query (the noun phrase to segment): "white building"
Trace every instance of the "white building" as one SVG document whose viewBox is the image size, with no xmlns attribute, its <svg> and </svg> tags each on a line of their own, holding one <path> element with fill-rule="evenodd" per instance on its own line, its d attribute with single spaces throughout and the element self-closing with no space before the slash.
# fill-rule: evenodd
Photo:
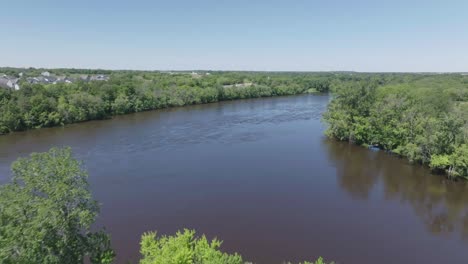
<svg viewBox="0 0 468 264">
<path fill-rule="evenodd" d="M 10 79 L 6 77 L 0 77 L 0 86 L 1 88 L 10 89 L 19 90 L 20 88 L 18 81 L 20 79 Z"/>
</svg>

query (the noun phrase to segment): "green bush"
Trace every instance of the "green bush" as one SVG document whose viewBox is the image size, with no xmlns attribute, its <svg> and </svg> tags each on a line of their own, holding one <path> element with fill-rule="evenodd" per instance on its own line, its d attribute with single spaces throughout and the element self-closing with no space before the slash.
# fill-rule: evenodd
<svg viewBox="0 0 468 264">
<path fill-rule="evenodd" d="M 175 236 L 165 236 L 157 237 L 156 232 L 150 232 L 143 234 L 141 241 L 141 249 L 140 251 L 143 257 L 140 262 L 142 264 L 215 264 L 221 263 L 226 264 L 241 264 L 243 263 L 241 255 L 222 253 L 219 249 L 222 242 L 216 239 L 209 242 L 205 236 L 199 237 L 195 237 L 195 231 L 186 229 L 182 232 L 177 232 Z"/>
<path fill-rule="evenodd" d="M 148 232 L 142 235 L 140 246 L 140 252 L 143 256 L 139 264 L 244 264 L 242 257 L 236 253 L 232 254 L 223 253 L 219 250 L 222 242 L 216 239 L 209 242 L 205 236 L 197 237 L 194 230 L 184 229 L 183 233 L 179 231 L 173 236 L 162 236 L 158 237 L 156 232 Z M 326 264 L 321 257 L 314 262 L 304 262 L 298 264 Z M 251 262 L 245 262 L 245 264 L 249 264 Z"/>
</svg>

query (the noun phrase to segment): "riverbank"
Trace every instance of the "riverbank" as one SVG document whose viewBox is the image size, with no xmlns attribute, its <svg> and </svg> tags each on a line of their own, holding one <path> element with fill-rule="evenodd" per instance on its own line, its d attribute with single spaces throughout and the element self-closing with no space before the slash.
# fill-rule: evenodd
<svg viewBox="0 0 468 264">
<path fill-rule="evenodd" d="M 242 99 L 291 95 L 307 93 L 318 93 L 329 92 L 331 80 L 342 78 L 346 75 L 336 75 L 329 73 L 270 73 L 248 72 L 177 73 L 145 72 L 117 72 L 108 71 L 109 79 L 102 81 L 78 81 L 71 83 L 33 84 L 26 82 L 27 78 L 22 81 L 20 90 L 0 89 L 0 134 L 6 134 L 11 132 L 46 127 L 50 127 L 93 120 L 105 119 L 119 115 L 173 107 Z M 67 70 L 50 70 L 50 74 L 67 76 Z M 77 74 L 78 70 L 74 70 L 72 74 Z M 10 74 L 14 76 L 14 69 Z M 35 74 L 34 71 L 28 74 Z"/>
<path fill-rule="evenodd" d="M 412 163 L 420 163 L 430 167 L 433 171 L 445 173 L 450 178 L 468 179 L 468 77 L 460 75 L 444 75 L 442 76 L 425 76 L 401 83 L 379 86 L 372 82 L 358 82 L 345 84 L 337 88 L 325 114 L 323 119 L 329 124 L 326 134 L 331 137 L 365 146 L 377 146 L 381 149 L 406 158 Z"/>
</svg>

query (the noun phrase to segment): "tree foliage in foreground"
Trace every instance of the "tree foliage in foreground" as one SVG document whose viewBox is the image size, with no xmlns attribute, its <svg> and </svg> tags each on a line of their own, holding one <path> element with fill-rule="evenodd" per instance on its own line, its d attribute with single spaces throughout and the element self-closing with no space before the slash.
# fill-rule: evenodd
<svg viewBox="0 0 468 264">
<path fill-rule="evenodd" d="M 143 234 L 141 241 L 141 253 L 143 257 L 140 262 L 142 264 L 193 264 L 200 263 L 213 264 L 217 263 L 234 264 L 242 264 L 243 262 L 241 255 L 235 254 L 231 255 L 220 251 L 221 241 L 215 239 L 209 242 L 205 236 L 199 237 L 195 237 L 195 231 L 186 229 L 182 232 L 177 232 L 175 236 L 165 236 L 157 237 L 156 232 L 150 232 Z"/>
<path fill-rule="evenodd" d="M 360 145 L 373 145 L 407 158 L 411 162 L 417 162 L 428 165 L 435 170 L 445 171 L 449 176 L 468 178 L 468 77 L 457 74 L 447 74 L 445 75 L 422 75 L 418 78 L 397 83 L 381 85 L 375 80 L 366 80 L 344 83 L 335 87 L 333 98 L 324 117 L 328 124 L 327 135 L 341 140 L 348 140 Z"/>
<path fill-rule="evenodd" d="M 178 231 L 174 236 L 162 236 L 158 237 L 156 232 L 148 232 L 142 235 L 140 251 L 142 255 L 142 259 L 140 260 L 140 264 L 243 264 L 244 262 L 241 256 L 237 254 L 229 254 L 221 252 L 220 248 L 222 241 L 215 239 L 210 242 L 204 235 L 197 237 L 194 230 L 185 229 L 183 232 Z M 321 257 L 316 262 L 305 262 L 299 264 L 326 264 Z"/>
<path fill-rule="evenodd" d="M 114 255 L 111 249 L 109 236 L 102 231 L 96 232 L 91 232 L 90 227 L 97 216 L 99 209 L 98 204 L 92 198 L 88 186 L 86 173 L 81 167 L 79 162 L 73 158 L 70 149 L 61 149 L 53 148 L 47 153 L 34 153 L 28 158 L 20 158 L 12 164 L 13 178 L 12 182 L 0 187 L 0 257 L 1 263 L 19 264 L 24 263 L 83 263 L 86 257 L 89 257 L 92 263 L 111 263 Z"/>
</svg>

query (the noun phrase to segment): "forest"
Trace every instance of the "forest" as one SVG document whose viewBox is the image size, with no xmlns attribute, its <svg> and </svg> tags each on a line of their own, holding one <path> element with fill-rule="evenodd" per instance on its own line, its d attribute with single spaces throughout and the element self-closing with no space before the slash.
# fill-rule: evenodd
<svg viewBox="0 0 468 264">
<path fill-rule="evenodd" d="M 393 154 L 407 158 L 409 162 L 422 164 L 430 166 L 434 171 L 444 173 L 453 178 L 468 178 L 468 76 L 460 74 L 415 74 L 401 76 L 388 81 L 382 82 L 377 79 L 363 79 L 355 81 L 337 82 L 332 88 L 333 98 L 323 119 L 328 123 L 327 135 L 334 138 L 351 142 L 368 147 L 381 149 Z"/>
<path fill-rule="evenodd" d="M 110 71 L 63 69 L 46 70 L 51 74 L 71 76 L 79 74 L 110 74 L 110 81 L 85 81 L 79 80 L 73 83 L 41 84 L 31 84 L 24 81 L 25 77 L 38 75 L 46 69 L 28 69 L 2 68 L 0 72 L 20 78 L 21 89 L 17 91 L 8 89 L 0 89 L 0 134 L 36 128 L 58 126 L 85 121 L 109 118 L 113 116 L 170 107 L 217 102 L 219 101 L 318 92 L 325 92 L 329 91 L 332 79 L 347 77 L 330 73 L 290 73 L 228 72 L 154 72 L 132 71 Z"/>
</svg>

